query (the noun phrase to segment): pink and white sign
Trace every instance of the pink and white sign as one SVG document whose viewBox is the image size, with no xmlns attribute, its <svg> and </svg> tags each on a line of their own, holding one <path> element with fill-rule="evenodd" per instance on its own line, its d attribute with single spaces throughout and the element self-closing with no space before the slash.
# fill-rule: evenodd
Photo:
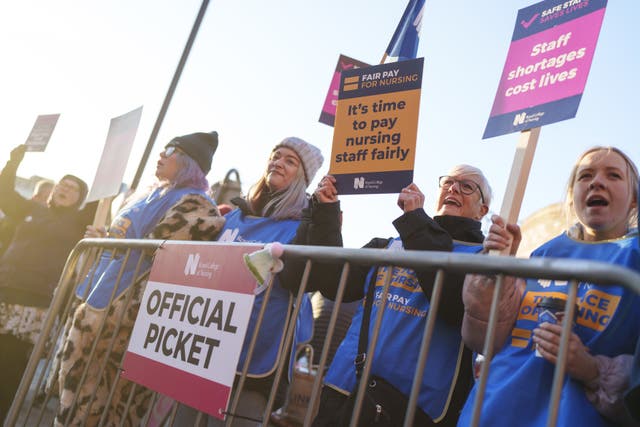
<svg viewBox="0 0 640 427">
<path fill-rule="evenodd" d="M 123 364 L 123 377 L 166 395 L 215 417 L 223 419 L 228 403 L 253 304 L 256 282 L 243 263 L 243 254 L 255 251 L 259 245 L 241 245 L 215 246 L 198 243 L 166 242 L 157 252 Z"/>
<path fill-rule="evenodd" d="M 606 7 L 606 0 L 546 0 L 519 11 L 514 33 L 485 133 L 484 138 L 495 136 L 539 126 L 575 117 L 589 73 Z"/>
</svg>

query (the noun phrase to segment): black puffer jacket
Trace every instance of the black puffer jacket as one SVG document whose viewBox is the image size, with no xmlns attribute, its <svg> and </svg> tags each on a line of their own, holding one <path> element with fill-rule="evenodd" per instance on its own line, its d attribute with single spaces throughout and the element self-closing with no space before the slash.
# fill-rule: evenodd
<svg viewBox="0 0 640 427">
<path fill-rule="evenodd" d="M 16 172 L 22 158 L 10 159 L 0 175 L 0 208 L 9 217 L 13 218 L 18 224 L 13 239 L 0 259 L 0 302 L 30 306 L 48 307 L 54 289 L 57 284 L 69 253 L 78 241 L 82 238 L 86 226 L 91 220 L 92 214 L 95 210 L 95 203 L 81 211 L 74 207 L 46 207 L 20 196 L 14 189 Z"/>
</svg>

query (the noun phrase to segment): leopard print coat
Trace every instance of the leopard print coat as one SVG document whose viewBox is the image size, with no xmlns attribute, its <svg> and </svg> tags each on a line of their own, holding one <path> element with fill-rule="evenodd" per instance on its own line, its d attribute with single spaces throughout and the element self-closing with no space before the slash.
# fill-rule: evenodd
<svg viewBox="0 0 640 427">
<path fill-rule="evenodd" d="M 47 308 L 26 306 L 15 304 L 7 304 L 4 302 L 0 302 L 0 334 L 9 334 L 34 345 L 40 334 L 47 312 Z"/>
<path fill-rule="evenodd" d="M 96 309 L 81 301 L 74 311 L 66 333 L 66 338 L 58 354 L 59 360 L 58 381 L 60 403 L 54 425 L 98 425 L 104 413 L 105 425 L 139 426 L 146 415 L 153 395 L 151 391 L 120 377 L 120 368 L 146 285 L 147 272 L 114 301 L 112 305 L 103 310 Z M 187 195 L 166 212 L 149 237 L 160 239 L 185 240 L 212 240 L 222 228 L 225 220 L 221 217 L 217 208 L 207 198 L 197 195 Z M 88 360 L 94 345 L 93 357 Z M 114 346 L 109 352 L 112 341 Z"/>
</svg>

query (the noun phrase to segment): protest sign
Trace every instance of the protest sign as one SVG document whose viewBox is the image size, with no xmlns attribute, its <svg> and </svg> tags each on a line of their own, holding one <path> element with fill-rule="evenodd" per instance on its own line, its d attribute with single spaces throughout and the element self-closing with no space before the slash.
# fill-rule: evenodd
<svg viewBox="0 0 640 427">
<path fill-rule="evenodd" d="M 487 138 L 541 126 L 575 117 L 589 73 L 606 7 L 607 0 L 547 0 L 519 10 L 511 43 L 493 106 L 483 137 Z"/>
<path fill-rule="evenodd" d="M 142 111 L 142 107 L 138 108 L 120 116 L 111 119 L 108 133 L 101 157 L 91 189 L 87 198 L 87 202 L 93 201 L 117 195 L 120 189 L 123 177 L 141 117 Z"/>
<path fill-rule="evenodd" d="M 334 126 L 335 116 L 338 99 L 340 83 L 340 79 L 342 71 L 351 69 L 367 67 L 368 64 L 341 54 L 337 63 L 335 71 L 328 90 L 322 110 L 319 121 L 330 126 Z"/>
<path fill-rule="evenodd" d="M 412 182 L 417 133 L 423 64 L 423 58 L 346 71 L 342 73 L 335 125 L 329 173 L 336 177 L 336 185 L 340 194 L 398 193 L 404 187 Z"/>
<path fill-rule="evenodd" d="M 40 152 L 45 151 L 47 145 L 58 121 L 60 114 L 52 114 L 50 115 L 39 115 L 36 120 L 28 137 L 25 143 L 27 146 L 27 151 L 34 152 Z"/>
<path fill-rule="evenodd" d="M 243 254 L 255 251 L 256 245 L 213 246 L 200 243 L 168 241 L 157 251 L 123 364 L 123 377 L 171 397 L 185 404 L 223 420 L 228 403 L 253 304 L 256 282 L 243 263 Z"/>
</svg>

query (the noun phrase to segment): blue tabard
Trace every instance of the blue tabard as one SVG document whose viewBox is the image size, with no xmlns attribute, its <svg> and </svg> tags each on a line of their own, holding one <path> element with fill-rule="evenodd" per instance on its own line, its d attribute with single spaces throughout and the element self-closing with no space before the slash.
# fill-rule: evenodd
<svg viewBox="0 0 640 427">
<path fill-rule="evenodd" d="M 146 197 L 124 207 L 113 220 L 109 230 L 109 237 L 133 239 L 142 239 L 149 235 L 166 212 L 184 196 L 190 194 L 196 194 L 208 197 L 203 191 L 190 188 L 171 189 L 162 195 L 162 189 L 158 188 L 153 191 Z M 76 288 L 76 295 L 80 298 L 84 298 L 88 291 L 87 303 L 96 309 L 104 309 L 109 303 L 118 275 L 123 267 L 124 251 L 115 258 L 111 259 L 112 251 L 104 251 L 94 273 L 89 273 L 87 278 Z M 121 295 L 131 284 L 141 252 L 132 250 L 124 268 L 122 278 L 115 293 L 114 299 Z M 143 262 L 138 273 L 141 273 L 150 267 L 150 262 Z M 96 279 L 91 289 L 87 289 L 91 277 Z"/>
<path fill-rule="evenodd" d="M 481 418 L 481 426 L 545 426 L 547 417 L 555 365 L 535 355 L 531 332 L 537 325 L 536 303 L 544 296 L 551 296 L 568 293 L 568 282 L 562 281 L 528 279 L 516 322 L 511 336 L 491 363 Z M 578 305 L 574 331 L 593 355 L 605 355 L 611 357 L 622 354 L 632 354 L 640 332 L 640 297 L 633 292 L 621 286 L 605 286 L 581 282 L 578 286 Z M 634 235 L 619 239 L 593 243 L 573 240 L 564 233 L 546 243 L 532 253 L 532 257 L 555 257 L 605 261 L 640 271 L 640 252 L 637 231 Z M 589 427 L 614 425 L 599 414 L 586 397 L 582 383 L 565 376 L 557 422 L 558 426 L 574 426 Z M 474 387 L 463 409 L 458 425 L 467 427 L 470 422 L 476 391 Z"/>
<path fill-rule="evenodd" d="M 402 267 L 392 267 L 392 277 L 377 344 L 373 359 L 371 373 L 385 379 L 409 397 L 415 374 L 415 370 L 430 304 L 419 283 L 414 270 Z M 450 396 L 453 391 L 462 357 L 463 344 L 459 330 L 437 318 L 418 400 L 418 404 L 434 421 L 438 421 L 446 412 Z M 354 360 L 358 351 L 358 344 L 363 312 L 362 304 L 355 313 L 351 325 L 337 351 L 325 379 L 325 383 L 338 391 L 348 394 L 354 391 L 357 382 L 355 373 Z M 389 267 L 371 268 L 367 277 L 366 286 L 370 283 L 371 275 L 376 272 L 375 290 L 370 325 L 370 337 L 373 332 L 373 326 L 383 289 L 385 276 L 389 272 Z M 482 249 L 482 245 L 454 242 L 454 252 L 463 253 L 477 253 Z M 402 250 L 402 241 L 397 237 L 388 244 L 387 250 Z M 440 305 L 440 311 L 447 308 Z"/>
<path fill-rule="evenodd" d="M 252 377 L 262 377 L 270 375 L 275 370 L 277 361 L 282 351 L 284 340 L 284 328 L 291 312 L 293 296 L 288 290 L 281 287 L 278 277 L 276 275 L 266 311 L 257 338 L 256 344 L 249 367 L 248 375 Z M 294 239 L 300 220 L 276 220 L 269 218 L 250 216 L 245 216 L 239 208 L 225 215 L 226 221 L 217 241 L 224 242 L 267 243 L 277 241 L 284 244 L 290 243 Z M 296 324 L 293 349 L 301 342 L 309 341 L 313 332 L 313 316 L 309 297 L 304 294 Z M 239 362 L 237 367 L 238 373 L 242 370 L 246 357 L 249 344 L 255 329 L 256 321 L 264 299 L 264 292 L 256 295 Z"/>
</svg>

